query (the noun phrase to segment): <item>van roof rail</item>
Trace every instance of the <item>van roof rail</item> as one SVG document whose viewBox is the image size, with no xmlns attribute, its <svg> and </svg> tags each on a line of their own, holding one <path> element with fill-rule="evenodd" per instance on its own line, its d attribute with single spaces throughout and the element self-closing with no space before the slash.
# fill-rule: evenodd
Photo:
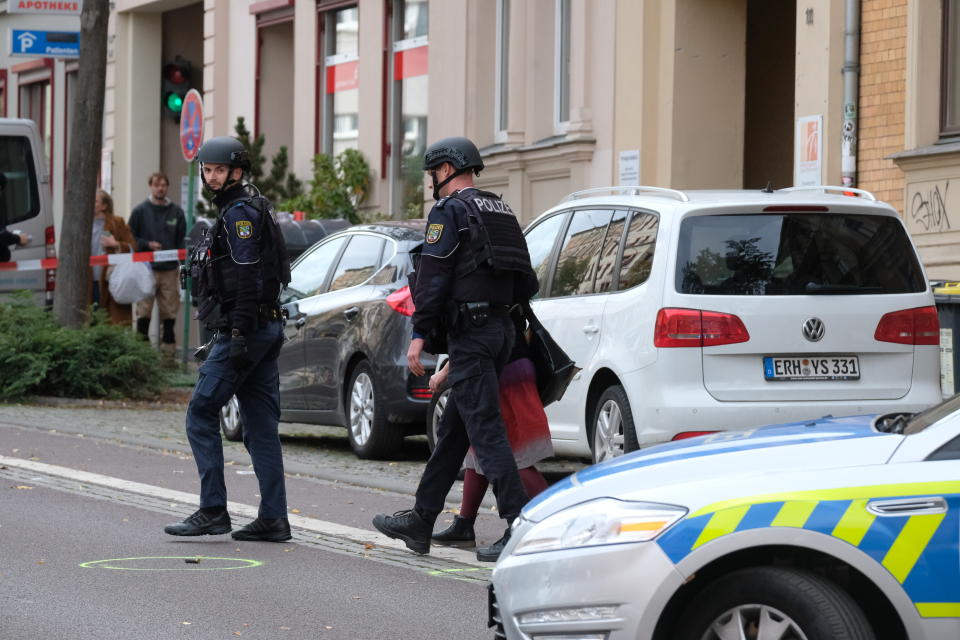
<svg viewBox="0 0 960 640">
<path fill-rule="evenodd" d="M 565 197 L 562 202 L 573 200 L 595 194 L 604 193 L 634 195 L 640 195 L 644 193 L 648 193 L 673 198 L 683 202 L 688 202 L 689 198 L 684 192 L 677 190 L 666 188 L 650 186 L 612 186 L 606 187 L 591 188 L 574 192 Z"/>
<path fill-rule="evenodd" d="M 844 194 L 854 193 L 869 200 L 876 201 L 877 199 L 872 192 L 866 190 L 855 188 L 842 186 L 820 185 L 812 185 L 808 186 L 800 186 L 778 189 L 775 193 L 780 193 L 804 191 L 809 191 L 813 190 L 827 192 L 840 192 Z"/>
</svg>

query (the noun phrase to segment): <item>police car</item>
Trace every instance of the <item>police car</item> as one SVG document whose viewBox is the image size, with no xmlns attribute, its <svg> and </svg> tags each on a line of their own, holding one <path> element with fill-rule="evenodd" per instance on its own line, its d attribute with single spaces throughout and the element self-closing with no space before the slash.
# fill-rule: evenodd
<svg viewBox="0 0 960 640">
<path fill-rule="evenodd" d="M 512 537 L 494 571 L 490 591 L 491 622 L 502 639 L 523 640 L 568 638 L 582 640 L 713 640 L 960 639 L 960 399 L 960 394 L 921 413 L 821 419 L 704 436 L 657 446 L 584 469 L 533 499 L 515 523 Z"/>
</svg>

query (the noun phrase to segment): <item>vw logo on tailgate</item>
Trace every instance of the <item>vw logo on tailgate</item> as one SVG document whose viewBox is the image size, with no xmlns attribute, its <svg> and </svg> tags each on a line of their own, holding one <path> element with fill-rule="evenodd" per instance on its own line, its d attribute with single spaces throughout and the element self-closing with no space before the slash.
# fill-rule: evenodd
<svg viewBox="0 0 960 640">
<path fill-rule="evenodd" d="M 802 334 L 809 342 L 819 342 L 823 337 L 825 332 L 824 323 L 818 318 L 814 317 L 804 321 L 802 328 Z"/>
</svg>

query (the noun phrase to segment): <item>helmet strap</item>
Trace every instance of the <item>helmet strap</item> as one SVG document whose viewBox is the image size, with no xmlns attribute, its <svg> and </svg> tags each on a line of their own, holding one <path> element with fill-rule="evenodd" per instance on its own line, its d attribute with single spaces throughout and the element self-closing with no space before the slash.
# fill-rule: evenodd
<svg viewBox="0 0 960 640">
<path fill-rule="evenodd" d="M 200 163 L 200 176 L 204 187 L 215 195 L 219 195 L 220 193 L 224 192 L 234 185 L 240 183 L 243 177 L 243 173 L 239 180 L 232 179 L 233 170 L 239 167 L 230 166 L 227 179 L 219 189 L 214 189 L 206 180 L 202 169 L 203 163 Z"/>
<path fill-rule="evenodd" d="M 431 177 L 433 188 L 433 196 L 434 200 L 440 200 L 440 190 L 447 184 L 456 177 L 470 170 L 471 168 L 467 167 L 462 169 L 457 170 L 441 182 L 437 182 L 436 174 L 435 170 L 431 172 Z"/>
</svg>

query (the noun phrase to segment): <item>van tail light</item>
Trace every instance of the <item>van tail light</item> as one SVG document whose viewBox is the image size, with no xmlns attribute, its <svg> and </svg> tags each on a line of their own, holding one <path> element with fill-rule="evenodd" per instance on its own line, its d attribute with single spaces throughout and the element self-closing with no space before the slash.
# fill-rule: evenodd
<svg viewBox="0 0 960 640">
<path fill-rule="evenodd" d="M 406 316 L 412 316 L 415 310 L 415 307 L 412 298 L 412 294 L 408 286 L 403 286 L 386 297 L 386 303 L 395 311 Z"/>
<path fill-rule="evenodd" d="M 739 317 L 735 315 L 711 311 L 703 311 L 695 309 L 663 308 L 658 313 L 654 333 L 654 345 L 659 348 L 682 347 L 698 347 L 715 346 L 745 342 L 750 339 L 748 331 Z"/>
<path fill-rule="evenodd" d="M 55 230 L 54 226 L 47 226 L 44 231 L 45 255 L 48 259 L 56 257 L 55 239 Z M 48 269 L 45 273 L 45 296 L 47 305 L 52 304 L 52 296 L 55 289 L 56 277 L 56 270 L 52 269 Z"/>
<path fill-rule="evenodd" d="M 877 326 L 874 337 L 876 341 L 913 345 L 932 345 L 936 346 L 940 345 L 939 323 L 936 306 L 927 306 L 886 313 L 880 320 Z"/>
<path fill-rule="evenodd" d="M 678 433 L 672 437 L 672 441 L 687 439 L 710 434 L 717 433 L 717 431 L 687 431 Z"/>
</svg>

